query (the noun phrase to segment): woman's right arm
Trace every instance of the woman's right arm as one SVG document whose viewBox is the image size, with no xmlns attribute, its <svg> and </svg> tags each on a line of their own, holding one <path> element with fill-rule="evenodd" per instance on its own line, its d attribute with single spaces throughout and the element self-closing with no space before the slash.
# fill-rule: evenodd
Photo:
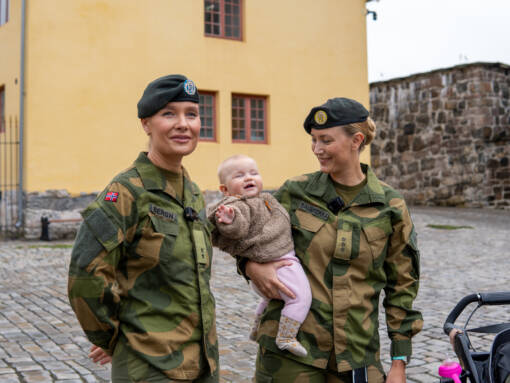
<svg viewBox="0 0 510 383">
<path fill-rule="evenodd" d="M 279 292 L 280 291 L 294 299 L 296 295 L 282 283 L 278 278 L 276 272 L 277 269 L 284 266 L 289 266 L 293 262 L 286 260 L 277 261 L 264 263 L 259 263 L 251 261 L 247 261 L 245 271 L 246 274 L 256 286 L 261 293 L 266 297 L 270 299 L 281 299 Z"/>
<path fill-rule="evenodd" d="M 117 318 L 121 300 L 117 280 L 117 266 L 121 258 L 127 225 L 128 216 L 132 218 L 132 214 L 122 215 L 123 211 L 132 211 L 133 197 L 123 188 L 124 192 L 119 191 L 118 185 L 113 184 L 100 195 L 83 213 L 84 220 L 77 235 L 73 249 L 69 269 L 68 292 L 70 303 L 85 333 L 90 341 L 111 355 L 116 344 L 119 323 Z M 117 193 L 113 201 L 107 197 L 108 193 Z"/>
<path fill-rule="evenodd" d="M 265 263 L 258 263 L 251 261 L 246 262 L 245 273 L 252 281 L 263 295 L 271 299 L 281 299 L 279 292 L 280 291 L 294 299 L 296 295 L 282 283 L 277 277 L 276 270 L 281 267 L 291 265 L 292 261 L 284 260 Z M 290 195 L 287 190 L 287 183 L 284 183 L 274 195 L 274 196 L 283 207 L 288 211 L 290 210 Z"/>
</svg>

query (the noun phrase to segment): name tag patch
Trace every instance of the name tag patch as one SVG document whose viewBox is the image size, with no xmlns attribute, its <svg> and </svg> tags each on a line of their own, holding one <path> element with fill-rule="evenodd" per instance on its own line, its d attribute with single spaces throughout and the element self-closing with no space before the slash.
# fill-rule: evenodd
<svg viewBox="0 0 510 383">
<path fill-rule="evenodd" d="M 157 216 L 173 221 L 177 221 L 177 216 L 175 213 L 167 211 L 161 208 L 151 204 L 149 208 L 150 212 Z"/>
<path fill-rule="evenodd" d="M 300 201 L 298 208 L 299 209 L 309 213 L 325 221 L 327 221 L 329 217 L 329 213 L 313 205 L 307 203 L 303 201 Z"/>
</svg>

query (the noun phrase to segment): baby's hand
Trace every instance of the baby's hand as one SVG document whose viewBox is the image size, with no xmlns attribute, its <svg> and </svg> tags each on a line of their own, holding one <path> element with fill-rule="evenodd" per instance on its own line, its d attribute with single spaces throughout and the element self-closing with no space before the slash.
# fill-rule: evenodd
<svg viewBox="0 0 510 383">
<path fill-rule="evenodd" d="M 225 206 L 226 205 L 220 205 L 215 213 L 216 219 L 219 223 L 230 224 L 232 223 L 235 216 L 235 213 L 233 208 Z"/>
</svg>

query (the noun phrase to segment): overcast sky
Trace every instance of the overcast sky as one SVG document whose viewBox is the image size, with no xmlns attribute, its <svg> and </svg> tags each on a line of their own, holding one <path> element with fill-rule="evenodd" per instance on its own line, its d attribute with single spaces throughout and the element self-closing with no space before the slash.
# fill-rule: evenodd
<svg viewBox="0 0 510 383">
<path fill-rule="evenodd" d="M 369 82 L 379 81 L 461 64 L 480 61 L 491 62 L 502 62 L 510 65 L 510 0 L 380 0 L 367 3 L 366 8 L 377 12 L 377 20 L 373 21 L 371 15 L 367 16 L 368 62 Z"/>
</svg>

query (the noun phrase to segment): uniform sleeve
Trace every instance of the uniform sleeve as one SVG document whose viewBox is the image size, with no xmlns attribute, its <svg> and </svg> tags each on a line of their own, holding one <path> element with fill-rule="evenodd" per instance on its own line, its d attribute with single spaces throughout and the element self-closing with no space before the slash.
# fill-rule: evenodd
<svg viewBox="0 0 510 383">
<path fill-rule="evenodd" d="M 214 214 L 213 215 L 216 228 L 220 235 L 226 238 L 233 239 L 241 239 L 245 237 L 249 234 L 249 230 L 251 221 L 251 213 L 250 208 L 246 202 L 239 200 L 228 204 L 225 206 L 233 208 L 234 212 L 234 218 L 232 224 L 227 224 L 221 223 L 216 221 Z"/>
<path fill-rule="evenodd" d="M 393 218 L 393 232 L 391 236 L 387 255 L 384 266 L 387 278 L 387 283 L 385 289 L 385 298 L 383 304 L 385 308 L 388 333 L 391 343 L 391 356 L 411 356 L 412 352 L 411 338 L 421 330 L 423 323 L 422 314 L 411 307 L 418 291 L 420 270 L 419 269 L 419 252 L 417 246 L 415 229 L 404 200 L 400 198 L 394 198 L 389 202 L 394 211 Z"/>
<path fill-rule="evenodd" d="M 117 338 L 119 324 L 118 315 L 121 300 L 117 280 L 117 267 L 123 254 L 123 246 L 130 224 L 131 219 L 135 214 L 135 205 L 132 195 L 119 184 L 112 184 L 82 213 L 84 220 L 79 230 L 73 247 L 69 269 L 68 292 L 70 303 L 88 339 L 94 344 L 104 349 L 107 353 L 112 354 Z M 105 201 L 106 193 L 115 193 L 110 195 L 115 201 L 111 200 Z"/>
</svg>

